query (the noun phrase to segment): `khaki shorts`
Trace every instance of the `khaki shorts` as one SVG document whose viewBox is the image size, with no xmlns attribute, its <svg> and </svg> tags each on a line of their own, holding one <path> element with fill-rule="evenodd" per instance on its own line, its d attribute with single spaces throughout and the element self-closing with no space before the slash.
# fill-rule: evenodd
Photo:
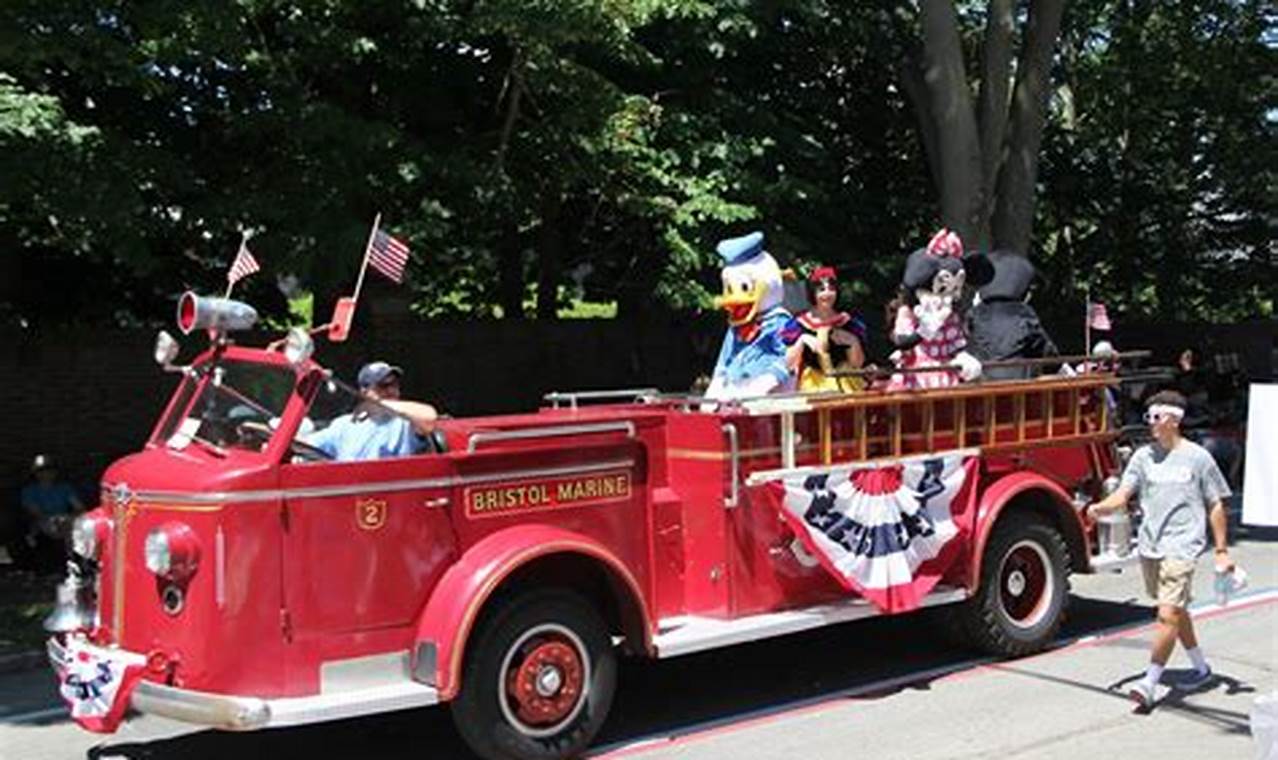
<svg viewBox="0 0 1278 760">
<path fill-rule="evenodd" d="M 1192 599 L 1191 590 L 1196 561 L 1170 558 L 1156 559 L 1141 557 L 1141 564 L 1146 590 L 1149 596 L 1155 598 L 1159 605 L 1168 605 L 1180 608 L 1186 608 Z"/>
</svg>

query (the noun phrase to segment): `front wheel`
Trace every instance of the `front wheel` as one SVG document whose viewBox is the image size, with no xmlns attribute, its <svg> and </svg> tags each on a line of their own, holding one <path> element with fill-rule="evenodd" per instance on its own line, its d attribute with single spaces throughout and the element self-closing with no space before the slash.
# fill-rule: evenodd
<svg viewBox="0 0 1278 760">
<path fill-rule="evenodd" d="M 958 623 L 965 639 L 983 651 L 1002 656 L 1021 656 L 1041 650 L 1053 640 L 1062 622 L 1068 598 L 1068 550 L 1063 539 L 1054 526 L 1038 517 L 1026 514 L 1008 514 L 996 526 L 984 554 L 979 590 L 958 611 Z"/>
<path fill-rule="evenodd" d="M 580 596 L 569 591 L 549 590 L 519 595 L 499 604 L 481 623 L 468 647 L 461 691 L 452 704 L 453 720 L 466 743 L 479 755 L 490 760 L 537 760 L 575 756 L 588 746 L 604 722 L 616 688 L 616 655 L 606 626 L 590 605 Z"/>
</svg>

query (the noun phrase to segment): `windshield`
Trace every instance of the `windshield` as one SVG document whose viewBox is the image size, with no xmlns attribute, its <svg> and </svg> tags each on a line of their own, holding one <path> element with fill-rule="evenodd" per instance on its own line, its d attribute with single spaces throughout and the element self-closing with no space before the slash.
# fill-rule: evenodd
<svg viewBox="0 0 1278 760">
<path fill-rule="evenodd" d="M 293 391 L 296 378 L 292 369 L 285 366 L 229 360 L 208 362 L 194 367 L 184 380 L 169 416 L 157 431 L 155 443 L 180 450 L 194 443 L 214 452 L 236 449 L 260 451 L 269 440 Z"/>
</svg>

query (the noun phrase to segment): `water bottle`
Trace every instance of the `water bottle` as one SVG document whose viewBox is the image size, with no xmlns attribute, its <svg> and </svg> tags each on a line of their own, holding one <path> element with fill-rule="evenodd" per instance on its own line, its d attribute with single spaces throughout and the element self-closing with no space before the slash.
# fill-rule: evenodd
<svg viewBox="0 0 1278 760">
<path fill-rule="evenodd" d="M 1215 600 L 1217 605 L 1223 606 L 1227 605 L 1229 596 L 1232 589 L 1232 583 L 1229 571 L 1218 566 L 1215 570 L 1214 586 Z"/>
<path fill-rule="evenodd" d="M 1215 597 L 1217 604 L 1223 606 L 1227 604 L 1230 596 L 1234 595 L 1245 588 L 1247 584 L 1247 572 L 1240 566 L 1236 565 L 1227 571 L 1217 566 L 1215 573 Z"/>
</svg>

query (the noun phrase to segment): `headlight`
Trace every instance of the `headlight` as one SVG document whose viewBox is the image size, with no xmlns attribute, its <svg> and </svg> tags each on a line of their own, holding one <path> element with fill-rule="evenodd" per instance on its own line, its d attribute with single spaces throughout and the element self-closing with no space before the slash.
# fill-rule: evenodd
<svg viewBox="0 0 1278 760">
<path fill-rule="evenodd" d="M 196 572 L 200 556 L 200 545 L 195 533 L 185 524 L 177 522 L 167 522 L 153 529 L 147 534 L 144 546 L 144 559 L 146 568 L 158 576 L 178 582 L 185 581 Z"/>
<path fill-rule="evenodd" d="M 71 543 L 73 552 L 81 557 L 94 560 L 98 559 L 102 548 L 108 540 L 110 528 L 109 518 L 91 513 L 79 517 L 74 521 L 71 532 Z"/>
<path fill-rule="evenodd" d="M 147 535 L 144 546 L 145 566 L 156 575 L 165 576 L 170 572 L 172 565 L 172 558 L 168 536 L 162 529 L 154 529 Z"/>
<path fill-rule="evenodd" d="M 90 559 L 95 559 L 98 545 L 95 521 L 80 516 L 73 524 L 71 537 L 73 551 L 79 556 Z"/>
</svg>

